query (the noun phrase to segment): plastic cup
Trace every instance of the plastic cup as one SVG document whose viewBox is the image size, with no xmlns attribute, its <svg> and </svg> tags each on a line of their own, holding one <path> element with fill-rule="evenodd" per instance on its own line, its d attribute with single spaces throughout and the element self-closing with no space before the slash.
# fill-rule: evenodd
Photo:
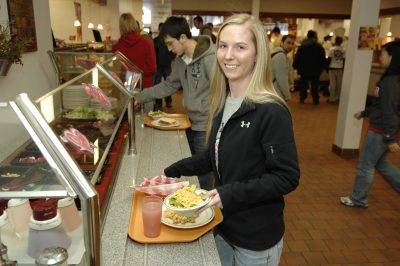
<svg viewBox="0 0 400 266">
<path fill-rule="evenodd" d="M 158 197 L 152 196 L 147 196 L 142 199 L 142 216 L 143 220 L 144 234 L 146 237 L 153 238 L 158 237 L 160 234 L 161 225 L 162 205 L 162 199 Z"/>
<path fill-rule="evenodd" d="M 67 197 L 69 198 L 60 199 L 58 202 L 58 208 L 59 208 L 62 220 L 62 223 L 66 232 L 70 232 L 78 228 L 81 224 L 82 223 L 82 219 L 78 211 L 73 198 Z"/>
<path fill-rule="evenodd" d="M 17 198 L 15 199 L 11 199 L 8 203 L 8 207 L 7 211 L 12 224 L 16 233 L 20 235 L 28 230 L 28 227 L 29 219 L 32 214 L 32 210 L 29 203 L 28 199 L 21 199 Z"/>
</svg>

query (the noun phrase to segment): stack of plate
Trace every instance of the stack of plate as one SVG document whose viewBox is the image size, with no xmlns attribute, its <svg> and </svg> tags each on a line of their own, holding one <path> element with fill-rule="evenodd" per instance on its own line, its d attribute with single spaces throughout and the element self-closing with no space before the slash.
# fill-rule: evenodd
<svg viewBox="0 0 400 266">
<path fill-rule="evenodd" d="M 99 109 L 105 109 L 105 107 L 98 102 L 98 101 L 94 99 L 90 99 L 90 108 Z M 117 99 L 113 97 L 108 97 L 110 101 L 112 108 L 110 109 L 115 109 L 117 107 L 118 103 Z"/>
<path fill-rule="evenodd" d="M 87 94 L 82 85 L 72 85 L 67 87 L 66 87 L 62 90 L 63 98 L 63 105 L 64 109 L 74 109 L 78 107 L 89 107 L 90 101 L 90 96 Z"/>
</svg>

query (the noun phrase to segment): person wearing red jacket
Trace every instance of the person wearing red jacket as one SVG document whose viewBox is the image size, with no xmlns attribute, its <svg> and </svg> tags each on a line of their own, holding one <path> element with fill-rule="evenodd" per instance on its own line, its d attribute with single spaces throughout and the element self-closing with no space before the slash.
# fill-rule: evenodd
<svg viewBox="0 0 400 266">
<path fill-rule="evenodd" d="M 117 43 L 112 48 L 113 52 L 119 51 L 124 55 L 134 64 L 143 71 L 143 88 L 151 87 L 153 84 L 153 76 L 156 71 L 156 60 L 154 47 L 153 43 L 144 37 L 139 34 L 140 30 L 137 25 L 138 24 L 132 14 L 128 13 L 125 13 L 120 16 L 119 23 L 120 32 L 121 36 Z"/>
</svg>

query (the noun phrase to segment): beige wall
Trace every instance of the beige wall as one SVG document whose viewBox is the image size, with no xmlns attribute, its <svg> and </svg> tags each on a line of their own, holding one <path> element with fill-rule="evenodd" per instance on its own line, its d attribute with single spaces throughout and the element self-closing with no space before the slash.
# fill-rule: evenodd
<svg viewBox="0 0 400 266">
<path fill-rule="evenodd" d="M 68 40 L 69 36 L 76 34 L 76 30 L 73 24 L 76 18 L 75 15 L 74 2 L 81 3 L 82 29 L 82 41 L 85 42 L 94 40 L 93 35 L 91 30 L 87 28 L 89 22 L 93 23 L 96 29 L 98 24 L 102 24 L 104 29 L 100 32 L 104 40 L 106 35 L 110 35 L 114 39 L 119 38 L 118 17 L 119 19 L 119 4 L 118 0 L 107 0 L 107 6 L 101 6 L 91 1 L 85 0 L 49 0 L 51 20 L 51 24 L 55 37 L 69 41 Z"/>
<path fill-rule="evenodd" d="M 37 43 L 38 50 L 37 51 L 24 54 L 22 58 L 23 66 L 13 64 L 8 74 L 4 77 L 0 77 L 0 102 L 6 102 L 14 99 L 16 95 L 25 92 L 29 95 L 31 99 L 35 99 L 57 86 L 57 78 L 51 64 L 47 51 L 52 49 L 52 44 L 50 24 L 49 3 L 43 0 L 33 0 Z M 17 119 L 15 113 L 10 110 L 9 106 L 7 107 L 0 107 L 0 127 L 1 131 L 0 146 L 0 161 L 16 149 L 21 143 L 27 139 L 27 135 L 21 124 Z M 0 0 L 0 23 L 8 22 L 7 5 L 7 0 Z"/>
<path fill-rule="evenodd" d="M 22 56 L 23 66 L 19 65 L 13 64 L 8 74 L 4 77 L 0 77 L 0 101 L 5 101 L 12 100 L 18 93 L 27 92 L 34 98 L 37 98 L 56 86 L 57 82 L 57 79 L 52 67 L 50 59 L 47 53 L 48 50 L 52 50 L 52 44 L 50 22 L 49 8 L 48 1 L 38 0 L 33 0 L 35 21 L 37 43 L 38 51 L 26 53 Z M 6 0 L 0 0 L 1 11 L 0 16 L 0 23 L 3 23 L 8 20 L 8 16 L 7 12 L 2 12 L 7 9 Z"/>
</svg>

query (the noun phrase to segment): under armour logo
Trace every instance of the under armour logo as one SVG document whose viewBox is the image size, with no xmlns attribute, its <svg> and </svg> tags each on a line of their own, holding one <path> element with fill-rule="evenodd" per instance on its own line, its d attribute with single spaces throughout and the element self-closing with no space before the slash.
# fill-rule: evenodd
<svg viewBox="0 0 400 266">
<path fill-rule="evenodd" d="M 243 128 L 244 127 L 249 128 L 250 124 L 250 122 L 245 123 L 247 122 L 243 121 L 241 121 L 241 127 Z"/>
</svg>

